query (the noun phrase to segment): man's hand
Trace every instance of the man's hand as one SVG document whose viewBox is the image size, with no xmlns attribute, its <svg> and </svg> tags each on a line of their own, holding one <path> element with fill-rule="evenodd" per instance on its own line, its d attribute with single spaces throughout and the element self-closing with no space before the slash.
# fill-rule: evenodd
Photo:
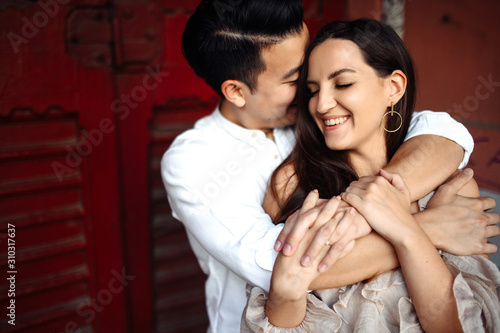
<svg viewBox="0 0 500 333">
<path fill-rule="evenodd" d="M 371 228 L 364 218 L 347 204 L 341 201 L 340 197 L 335 197 L 329 200 L 319 199 L 319 195 L 317 191 L 312 191 L 307 197 L 303 204 L 302 208 L 288 219 L 283 230 L 278 237 L 275 248 L 276 251 L 283 251 L 284 256 L 292 256 L 301 243 L 307 233 L 312 232 L 316 233 L 310 242 L 308 247 L 301 259 L 301 264 L 306 267 L 314 261 L 324 248 L 328 240 L 332 245 L 330 249 L 319 265 L 319 271 L 323 272 L 329 269 L 335 261 L 348 253 L 354 247 L 354 240 L 367 235 L 371 232 Z M 348 219 L 342 218 L 348 213 L 352 214 L 354 218 Z M 316 230 L 309 230 L 312 228 Z"/>
<path fill-rule="evenodd" d="M 466 255 L 495 253 L 497 249 L 496 245 L 487 242 L 487 238 L 494 237 L 500 235 L 500 229 L 497 225 L 500 221 L 499 215 L 495 213 L 487 213 L 486 211 L 495 207 L 495 200 L 489 197 L 469 198 L 457 194 L 472 178 L 472 170 L 467 169 L 457 172 L 450 181 L 439 188 L 429 202 L 426 210 L 417 214 L 429 214 L 426 218 L 419 219 L 420 225 L 429 236 L 436 247 L 456 255 Z"/>
</svg>

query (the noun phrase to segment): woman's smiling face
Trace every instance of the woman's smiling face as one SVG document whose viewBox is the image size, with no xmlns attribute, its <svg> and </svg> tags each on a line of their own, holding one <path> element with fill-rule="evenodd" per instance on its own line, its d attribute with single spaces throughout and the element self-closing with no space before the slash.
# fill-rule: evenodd
<svg viewBox="0 0 500 333">
<path fill-rule="evenodd" d="M 316 47 L 310 55 L 307 82 L 307 87 L 311 94 L 308 110 L 325 137 L 326 145 L 333 150 L 353 150 L 362 153 L 364 147 L 371 149 L 386 145 L 382 119 L 391 103 L 390 97 L 391 93 L 390 76 L 383 78 L 379 77 L 374 69 L 366 63 L 359 47 L 353 41 L 342 39 L 329 39 Z"/>
</svg>

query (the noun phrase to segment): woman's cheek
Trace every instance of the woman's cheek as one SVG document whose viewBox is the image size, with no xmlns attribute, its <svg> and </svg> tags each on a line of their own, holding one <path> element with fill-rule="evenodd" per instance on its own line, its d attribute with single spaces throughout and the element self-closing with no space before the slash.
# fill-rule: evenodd
<svg viewBox="0 0 500 333">
<path fill-rule="evenodd" d="M 316 113 L 317 105 L 317 98 L 313 97 L 309 100 L 309 111 L 310 113 L 313 117 L 314 118 Z"/>
</svg>

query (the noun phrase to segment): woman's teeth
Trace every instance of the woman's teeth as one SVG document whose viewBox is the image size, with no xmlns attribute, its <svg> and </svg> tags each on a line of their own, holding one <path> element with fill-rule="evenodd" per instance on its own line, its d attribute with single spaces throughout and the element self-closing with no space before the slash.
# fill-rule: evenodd
<svg viewBox="0 0 500 333">
<path fill-rule="evenodd" d="M 341 124 L 345 122 L 348 118 L 349 117 L 344 117 L 340 118 L 330 119 L 324 120 L 325 125 L 328 126 L 332 126 Z"/>
</svg>

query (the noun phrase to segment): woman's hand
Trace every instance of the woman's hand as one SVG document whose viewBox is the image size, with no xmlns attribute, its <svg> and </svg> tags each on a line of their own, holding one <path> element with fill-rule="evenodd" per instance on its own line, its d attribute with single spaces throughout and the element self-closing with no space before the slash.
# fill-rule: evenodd
<svg viewBox="0 0 500 333">
<path fill-rule="evenodd" d="M 318 267 L 320 261 L 335 243 L 336 240 L 343 234 L 342 230 L 348 229 L 353 221 L 354 213 L 354 209 L 351 208 L 343 211 L 338 211 L 341 204 L 340 198 L 336 197 L 326 201 L 319 198 L 317 191 L 312 191 L 306 198 L 302 207 L 298 213 L 303 219 L 313 218 L 314 223 L 309 228 L 296 250 L 292 255 L 286 256 L 280 253 L 274 265 L 271 288 L 276 292 L 291 299 L 297 298 L 305 293 L 309 288 L 310 283 L 320 274 Z M 303 265 L 303 260 L 305 255 L 314 244 L 316 255 L 307 265 Z M 353 247 L 354 241 L 347 246 L 347 250 Z M 317 248 L 318 241 L 322 244 Z M 327 240 L 331 245 L 326 245 Z"/>
<path fill-rule="evenodd" d="M 317 241 L 318 236 L 328 240 L 337 228 L 348 228 L 353 220 L 353 209 L 337 213 L 331 218 L 331 214 L 336 212 L 341 202 L 339 198 L 335 197 L 329 200 L 318 208 L 319 197 L 317 192 L 313 191 L 308 196 L 298 214 L 303 216 L 312 213 L 316 222 L 308 230 L 294 253 L 290 256 L 286 256 L 280 253 L 274 265 L 269 296 L 266 305 L 266 314 L 273 325 L 281 327 L 293 327 L 299 325 L 305 316 L 307 292 L 312 281 L 319 276 L 318 266 L 320 261 L 330 249 L 332 245 L 327 245 L 325 240 L 319 254 L 315 259 L 311 259 L 311 265 L 306 267 L 301 264 L 301 260 L 312 242 Z M 355 245 L 353 240 L 346 248 L 350 249 Z"/>
<path fill-rule="evenodd" d="M 403 180 L 399 175 L 389 173 L 384 170 L 380 170 L 380 176 L 365 177 L 351 184 L 342 195 L 343 199 L 359 211 L 367 220 L 375 231 L 390 241 L 394 240 L 401 236 L 401 231 L 407 224 L 400 221 L 408 221 L 412 224 L 416 224 L 410 214 L 410 193 Z"/>
</svg>

